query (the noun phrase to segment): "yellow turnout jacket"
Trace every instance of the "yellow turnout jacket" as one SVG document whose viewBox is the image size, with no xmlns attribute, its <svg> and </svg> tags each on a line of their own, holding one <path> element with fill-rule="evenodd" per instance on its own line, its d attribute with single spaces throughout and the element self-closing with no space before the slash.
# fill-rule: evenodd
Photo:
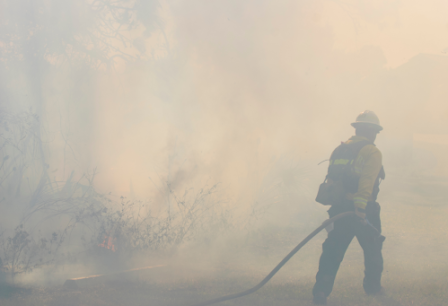
<svg viewBox="0 0 448 306">
<path fill-rule="evenodd" d="M 376 146 L 372 144 L 368 144 L 361 149 L 354 163 L 353 170 L 359 178 L 358 191 L 354 194 L 348 194 L 348 199 L 353 199 L 355 207 L 365 209 L 368 201 L 373 200 L 371 197 L 375 182 L 382 167 L 382 154 Z M 344 143 L 348 144 L 368 140 L 367 138 L 359 136 L 354 136 Z"/>
</svg>

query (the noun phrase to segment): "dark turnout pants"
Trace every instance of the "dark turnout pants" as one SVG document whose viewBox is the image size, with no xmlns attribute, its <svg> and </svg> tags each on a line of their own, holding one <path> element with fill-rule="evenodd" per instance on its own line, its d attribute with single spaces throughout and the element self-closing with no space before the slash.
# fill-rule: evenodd
<svg viewBox="0 0 448 306">
<path fill-rule="evenodd" d="M 365 292 L 369 294 L 377 293 L 381 288 L 381 274 L 383 270 L 383 260 L 381 251 L 384 238 L 380 239 L 377 235 L 371 233 L 376 231 L 368 225 L 362 224 L 357 216 L 350 216 L 337 220 L 334 224 L 334 229 L 328 233 L 328 237 L 323 244 L 323 250 L 319 264 L 319 270 L 316 276 L 316 283 L 313 289 L 313 295 L 316 296 L 323 293 L 327 297 L 331 293 L 336 275 L 346 251 L 354 236 L 356 236 L 364 252 L 365 274 L 363 285 Z M 374 202 L 369 202 L 366 208 L 366 217 L 369 221 L 371 225 L 381 232 L 380 207 L 378 203 Z M 328 212 L 331 217 L 343 212 L 354 210 L 354 206 L 352 201 L 348 201 L 339 206 L 332 206 Z"/>
</svg>

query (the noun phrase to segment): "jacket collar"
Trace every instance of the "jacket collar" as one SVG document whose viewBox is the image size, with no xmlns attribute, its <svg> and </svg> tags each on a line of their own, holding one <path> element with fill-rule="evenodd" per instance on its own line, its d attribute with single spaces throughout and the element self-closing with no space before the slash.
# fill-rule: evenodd
<svg viewBox="0 0 448 306">
<path fill-rule="evenodd" d="M 371 143 L 372 144 L 373 144 L 370 140 L 365 137 L 361 136 L 359 136 L 355 135 L 351 137 L 348 141 L 348 142 L 353 143 L 355 143 L 361 141 L 367 141 Z"/>
</svg>

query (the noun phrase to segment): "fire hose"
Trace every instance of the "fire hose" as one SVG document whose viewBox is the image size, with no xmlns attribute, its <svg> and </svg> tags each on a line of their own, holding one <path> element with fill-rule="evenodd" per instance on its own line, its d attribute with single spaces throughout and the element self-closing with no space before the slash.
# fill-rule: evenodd
<svg viewBox="0 0 448 306">
<path fill-rule="evenodd" d="M 258 284 L 254 287 L 245 291 L 238 293 L 225 296 L 204 302 L 197 304 L 191 306 L 204 306 L 213 304 L 241 297 L 255 292 L 265 285 L 292 257 L 294 255 L 306 244 L 315 236 L 321 231 L 328 226 L 338 220 L 344 217 L 348 216 L 355 215 L 355 212 L 351 211 L 349 212 L 344 212 L 324 221 L 322 225 L 317 228 L 311 233 L 294 248 L 274 269 Z"/>
</svg>

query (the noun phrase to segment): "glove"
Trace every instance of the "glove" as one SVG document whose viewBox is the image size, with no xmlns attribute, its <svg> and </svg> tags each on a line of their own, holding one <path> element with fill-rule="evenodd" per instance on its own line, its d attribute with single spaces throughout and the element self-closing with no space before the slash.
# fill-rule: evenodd
<svg viewBox="0 0 448 306">
<path fill-rule="evenodd" d="M 358 217 L 363 220 L 367 219 L 366 218 L 366 216 L 365 209 L 360 209 L 362 208 L 355 207 L 355 212 Z"/>
</svg>

